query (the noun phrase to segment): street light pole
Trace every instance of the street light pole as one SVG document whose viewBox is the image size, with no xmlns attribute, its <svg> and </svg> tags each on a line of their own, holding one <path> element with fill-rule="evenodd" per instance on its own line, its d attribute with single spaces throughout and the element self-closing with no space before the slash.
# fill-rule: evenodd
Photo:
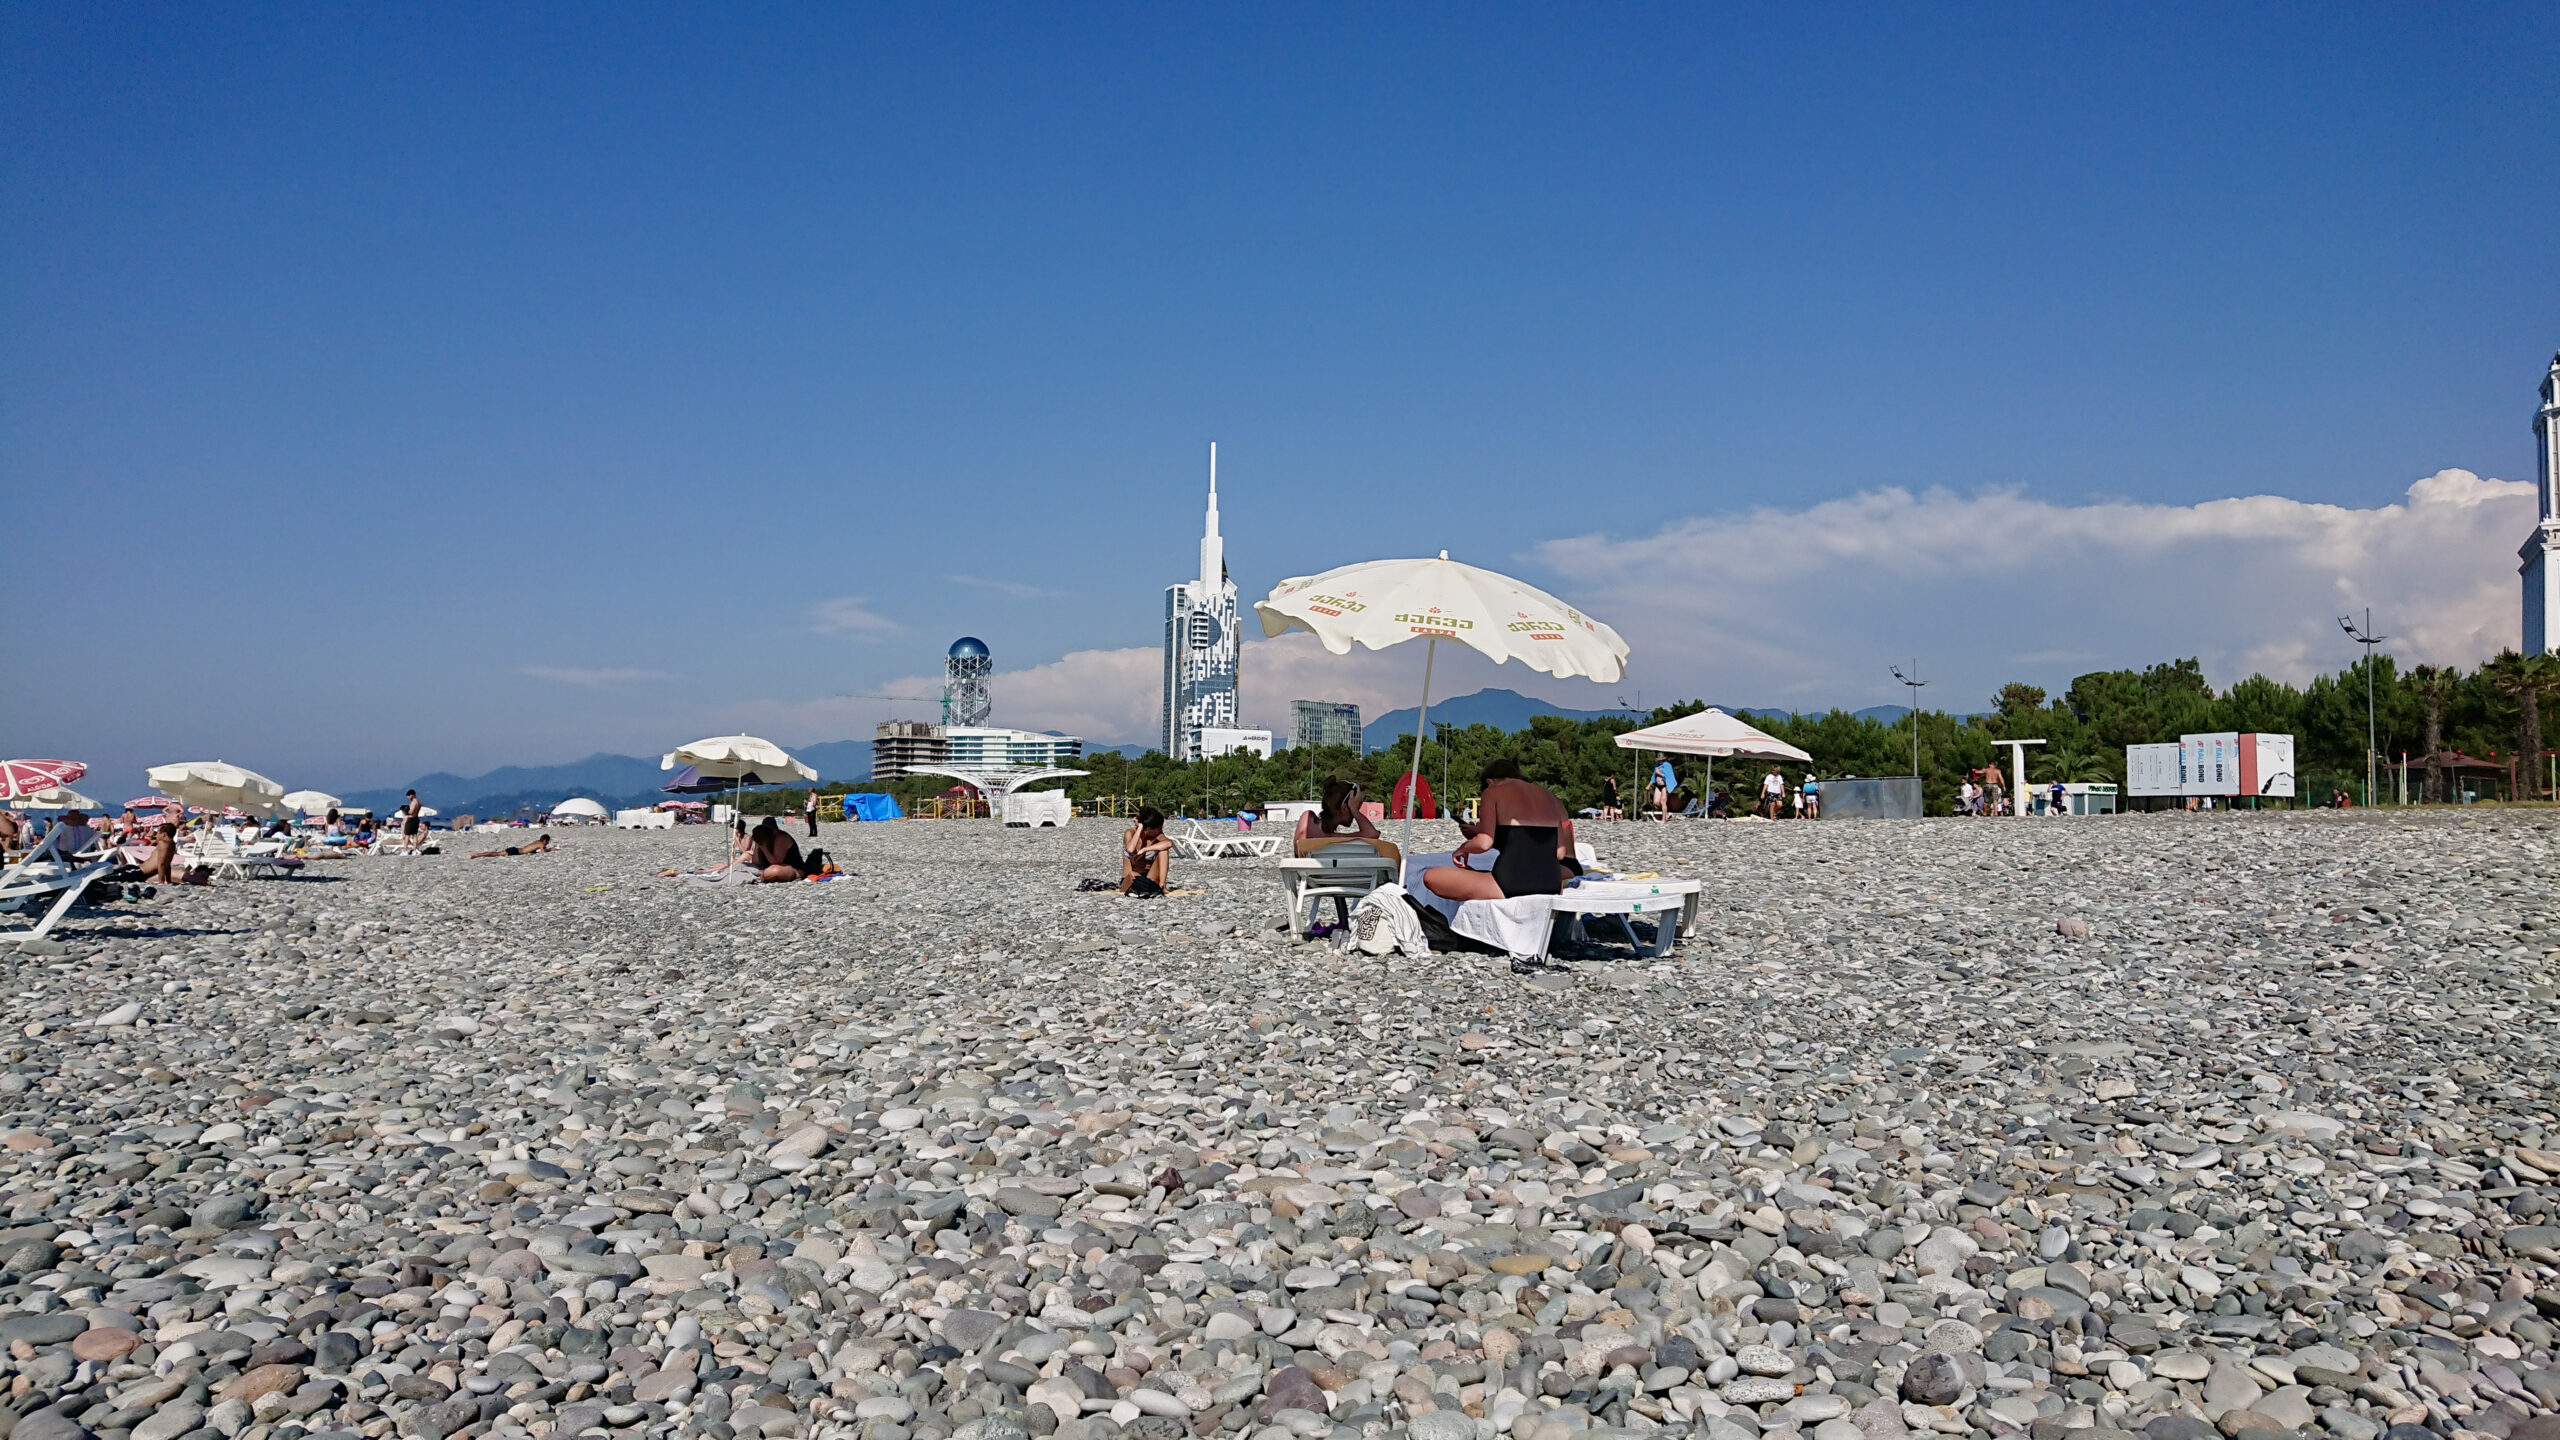
<svg viewBox="0 0 2560 1440">
<path fill-rule="evenodd" d="M 2359 628 L 2351 616 L 2338 617 L 2342 630 L 2356 643 L 2365 647 L 2365 667 L 2367 674 L 2368 702 L 2368 739 L 2363 803 L 2369 808 L 2373 802 L 2373 792 L 2376 784 L 2375 763 L 2378 743 L 2375 716 L 2374 648 L 2391 637 L 2373 634 L 2369 607 L 2365 612 L 2363 626 Z"/>
<path fill-rule="evenodd" d="M 1930 682 L 1908 677 L 1900 666 L 1890 667 L 1893 677 L 1910 689 L 1909 717 L 1913 733 L 1913 776 L 1918 779 L 1921 773 L 1919 756 L 1920 744 L 1920 733 L 1917 703 L 1917 690 Z M 1916 675 L 1916 659 L 1910 667 Z"/>
</svg>

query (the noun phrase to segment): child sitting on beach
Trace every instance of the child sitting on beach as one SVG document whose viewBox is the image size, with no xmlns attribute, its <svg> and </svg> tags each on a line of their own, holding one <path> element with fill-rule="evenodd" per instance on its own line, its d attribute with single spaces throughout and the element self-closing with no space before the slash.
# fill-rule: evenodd
<svg viewBox="0 0 2560 1440">
<path fill-rule="evenodd" d="M 1164 816 L 1151 806 L 1141 809 L 1134 823 L 1123 837 L 1124 858 L 1120 886 L 1121 894 L 1148 896 L 1163 894 L 1169 877 L 1169 859 L 1173 843 L 1163 834 Z"/>
</svg>

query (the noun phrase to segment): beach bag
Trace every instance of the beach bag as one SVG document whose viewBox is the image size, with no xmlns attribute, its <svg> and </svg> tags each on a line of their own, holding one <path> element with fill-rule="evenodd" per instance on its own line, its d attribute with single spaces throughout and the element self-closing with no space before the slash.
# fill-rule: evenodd
<svg viewBox="0 0 2560 1440">
<path fill-rule="evenodd" d="M 1402 886 L 1391 884 L 1382 885 L 1363 897 L 1350 919 L 1354 943 L 1362 952 L 1380 957 L 1394 952 L 1417 958 L 1429 956 L 1430 944 Z"/>
</svg>

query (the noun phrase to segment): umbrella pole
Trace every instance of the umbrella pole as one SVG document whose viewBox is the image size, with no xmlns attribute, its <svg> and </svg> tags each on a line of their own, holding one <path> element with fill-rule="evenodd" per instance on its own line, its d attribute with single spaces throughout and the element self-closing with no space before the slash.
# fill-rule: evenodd
<svg viewBox="0 0 2560 1440">
<path fill-rule="evenodd" d="M 1427 640 L 1426 667 L 1421 705 L 1418 714 L 1412 764 L 1410 768 L 1399 849 L 1408 856 L 1412 853 L 1410 837 L 1420 780 L 1419 771 L 1422 737 L 1426 729 L 1433 666 L 1436 659 L 1436 638 Z"/>
</svg>

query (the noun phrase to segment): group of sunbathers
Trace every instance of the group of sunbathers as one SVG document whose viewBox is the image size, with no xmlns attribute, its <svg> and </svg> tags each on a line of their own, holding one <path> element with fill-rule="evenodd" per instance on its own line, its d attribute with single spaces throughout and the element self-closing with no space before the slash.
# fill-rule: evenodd
<svg viewBox="0 0 2560 1440">
<path fill-rule="evenodd" d="M 1458 901 L 1562 893 L 1568 876 L 1580 874 L 1572 821 L 1563 803 L 1547 788 L 1525 779 L 1516 761 L 1497 757 L 1483 767 L 1481 793 L 1473 818 L 1458 821 L 1464 840 L 1454 853 L 1453 864 L 1425 871 L 1422 883 L 1436 895 Z M 1401 850 L 1383 837 L 1361 807 L 1361 788 L 1354 782 L 1336 777 L 1326 783 L 1321 806 L 1301 817 L 1293 836 L 1299 857 L 1344 841 L 1361 841 L 1401 864 Z M 1163 834 L 1164 816 L 1152 807 L 1143 809 L 1124 836 L 1120 893 L 1160 893 L 1166 884 L 1173 843 Z M 1470 866 L 1469 856 L 1491 854 L 1489 869 Z"/>
</svg>

